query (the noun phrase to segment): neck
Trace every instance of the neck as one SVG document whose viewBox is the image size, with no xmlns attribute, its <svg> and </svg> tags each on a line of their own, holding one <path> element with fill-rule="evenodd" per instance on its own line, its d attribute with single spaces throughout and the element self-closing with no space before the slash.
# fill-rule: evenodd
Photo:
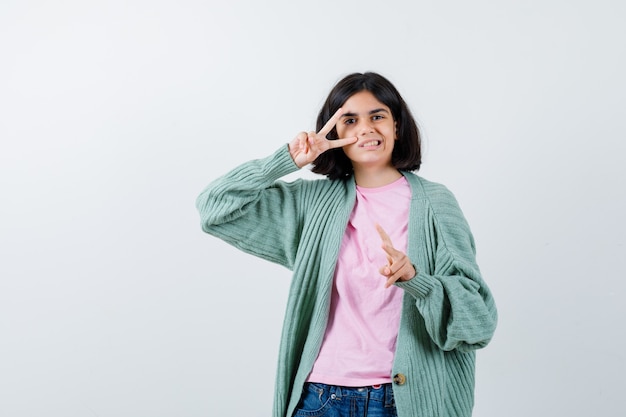
<svg viewBox="0 0 626 417">
<path fill-rule="evenodd" d="M 354 172 L 355 181 L 358 186 L 368 188 L 373 188 L 385 186 L 399 179 L 402 175 L 395 167 L 389 167 L 373 170 L 360 170 L 355 167 Z"/>
</svg>

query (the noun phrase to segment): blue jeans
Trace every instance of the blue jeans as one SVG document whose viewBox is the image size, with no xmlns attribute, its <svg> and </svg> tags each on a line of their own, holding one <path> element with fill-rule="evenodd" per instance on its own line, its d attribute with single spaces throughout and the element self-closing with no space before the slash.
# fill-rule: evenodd
<svg viewBox="0 0 626 417">
<path fill-rule="evenodd" d="M 361 388 L 335 386 L 317 383 L 306 383 L 299 403 L 292 417 L 397 417 L 394 398 L 391 384 L 385 384 L 378 386 L 361 387 Z"/>
</svg>

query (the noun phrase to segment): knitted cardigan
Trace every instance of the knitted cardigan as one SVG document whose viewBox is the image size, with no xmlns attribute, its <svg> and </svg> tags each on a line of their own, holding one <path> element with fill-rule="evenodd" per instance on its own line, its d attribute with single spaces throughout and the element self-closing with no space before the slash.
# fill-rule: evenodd
<svg viewBox="0 0 626 417">
<path fill-rule="evenodd" d="M 281 177 L 298 170 L 285 145 L 269 157 L 247 162 L 214 181 L 201 193 L 196 202 L 203 230 L 248 253 L 284 266 L 293 271 L 280 344 L 273 413 L 273 417 L 290 417 L 300 398 L 304 384 L 320 349 L 328 317 L 333 277 L 340 246 L 356 197 L 355 180 L 299 179 L 292 182 L 279 181 Z M 419 271 L 413 279 L 394 284 L 405 290 L 392 375 L 403 374 L 393 385 L 398 417 L 465 417 L 471 415 L 474 401 L 475 350 L 487 345 L 496 328 L 497 314 L 493 298 L 481 275 L 475 260 L 474 239 L 454 196 L 444 186 L 426 180 L 412 173 L 402 172 L 410 184 L 413 196 L 410 207 L 407 255 Z"/>
</svg>

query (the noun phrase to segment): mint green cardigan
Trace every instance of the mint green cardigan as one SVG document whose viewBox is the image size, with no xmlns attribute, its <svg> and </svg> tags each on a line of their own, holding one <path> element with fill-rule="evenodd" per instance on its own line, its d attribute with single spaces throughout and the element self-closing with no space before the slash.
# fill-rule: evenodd
<svg viewBox="0 0 626 417">
<path fill-rule="evenodd" d="M 282 265 L 293 271 L 279 351 L 273 417 L 290 417 L 299 400 L 306 379 L 318 354 L 327 322 L 334 271 L 341 242 L 356 198 L 354 180 L 298 179 L 292 182 L 279 181 L 281 177 L 298 170 L 285 145 L 269 157 L 247 162 L 214 181 L 201 193 L 196 202 L 203 230 L 248 253 Z M 463 417 L 471 415 L 474 401 L 475 350 L 487 345 L 495 330 L 497 317 L 494 301 L 475 261 L 474 241 L 467 223 L 453 195 L 443 186 L 426 180 L 412 173 L 404 172 L 413 194 L 410 208 L 407 255 L 420 271 L 412 280 L 395 284 L 405 291 L 392 373 L 405 375 L 405 384 L 392 384 L 399 417 Z"/>
</svg>

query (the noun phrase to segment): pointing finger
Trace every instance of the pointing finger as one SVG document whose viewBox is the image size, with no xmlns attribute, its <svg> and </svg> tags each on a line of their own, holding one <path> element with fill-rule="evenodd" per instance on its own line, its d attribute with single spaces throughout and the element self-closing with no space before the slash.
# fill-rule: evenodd
<svg viewBox="0 0 626 417">
<path fill-rule="evenodd" d="M 358 141 L 358 137 L 352 137 L 350 138 L 345 138 L 333 140 L 329 140 L 328 142 L 329 146 L 331 149 L 341 147 L 352 144 Z"/>
<path fill-rule="evenodd" d="M 326 137 L 326 136 L 335 126 L 337 122 L 341 116 L 341 108 L 339 108 L 327 122 L 318 133 L 318 134 L 323 136 Z"/>
<path fill-rule="evenodd" d="M 383 228 L 378 224 L 375 225 L 375 226 L 380 236 L 383 243 L 390 246 L 390 247 L 394 247 L 390 238 Z"/>
</svg>

